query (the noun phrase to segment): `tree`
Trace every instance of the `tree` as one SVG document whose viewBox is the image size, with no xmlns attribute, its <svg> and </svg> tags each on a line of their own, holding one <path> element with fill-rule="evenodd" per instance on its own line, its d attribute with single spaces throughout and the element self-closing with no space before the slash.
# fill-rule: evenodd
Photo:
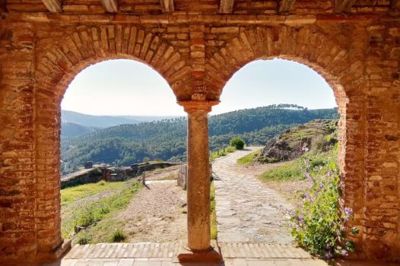
<svg viewBox="0 0 400 266">
<path fill-rule="evenodd" d="M 245 144 L 245 142 L 239 137 L 233 137 L 230 141 L 230 146 L 232 146 L 236 148 L 238 150 L 242 150 L 244 148 Z"/>
</svg>

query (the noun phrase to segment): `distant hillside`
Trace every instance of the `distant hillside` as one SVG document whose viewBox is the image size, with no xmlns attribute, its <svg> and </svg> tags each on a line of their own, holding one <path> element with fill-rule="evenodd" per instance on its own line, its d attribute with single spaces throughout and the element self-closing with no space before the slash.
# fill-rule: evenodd
<svg viewBox="0 0 400 266">
<path fill-rule="evenodd" d="M 68 172 L 87 161 L 101 162 L 119 165 L 126 165 L 147 159 L 178 160 L 184 160 L 186 156 L 186 118 L 175 118 L 130 125 L 122 125 L 98 130 L 76 138 L 63 139 L 62 146 L 63 171 Z M 269 106 L 243 110 L 227 113 L 210 117 L 209 123 L 210 141 L 210 149 L 214 150 L 228 144 L 230 138 L 234 136 L 240 136 L 249 144 L 263 145 L 270 139 L 294 125 L 304 123 L 316 119 L 328 119 L 337 118 L 337 109 L 308 110 L 301 107 L 290 105 Z"/>
<path fill-rule="evenodd" d="M 61 136 L 62 138 L 69 137 L 75 137 L 87 134 L 97 129 L 93 127 L 89 127 L 74 123 L 68 122 L 61 124 Z"/>
<path fill-rule="evenodd" d="M 62 123 L 72 123 L 81 125 L 86 127 L 105 128 L 119 125 L 124 124 L 137 124 L 137 123 L 153 121 L 163 119 L 169 117 L 155 116 L 99 116 L 84 114 L 76 112 L 63 110 L 62 113 Z"/>
<path fill-rule="evenodd" d="M 269 163 L 292 160 L 298 158 L 306 152 L 311 152 L 316 153 L 329 151 L 338 141 L 337 130 L 337 120 L 318 119 L 289 129 L 278 136 L 270 140 L 265 146 L 256 160 L 260 162 L 265 162 Z"/>
</svg>

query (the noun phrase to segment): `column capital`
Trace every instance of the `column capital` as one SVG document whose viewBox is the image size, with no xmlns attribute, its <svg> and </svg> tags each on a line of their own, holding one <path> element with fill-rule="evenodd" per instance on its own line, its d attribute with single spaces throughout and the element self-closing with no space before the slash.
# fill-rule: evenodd
<svg viewBox="0 0 400 266">
<path fill-rule="evenodd" d="M 207 112 L 207 113 L 211 111 L 212 106 L 217 105 L 218 105 L 220 101 L 217 100 L 213 101 L 209 101 L 205 100 L 203 101 L 190 100 L 186 101 L 178 101 L 178 104 L 184 107 L 185 112 L 190 113 L 198 111 L 202 111 Z"/>
</svg>

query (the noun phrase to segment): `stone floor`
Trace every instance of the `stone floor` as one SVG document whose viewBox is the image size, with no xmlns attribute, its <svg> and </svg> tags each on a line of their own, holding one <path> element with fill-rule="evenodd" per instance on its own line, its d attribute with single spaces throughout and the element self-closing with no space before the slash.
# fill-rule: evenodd
<svg viewBox="0 0 400 266">
<path fill-rule="evenodd" d="M 218 227 L 218 240 L 226 242 L 259 242 L 273 244 L 289 244 L 293 241 L 288 228 L 288 223 L 289 217 L 288 213 L 293 207 L 276 191 L 267 187 L 262 182 L 258 180 L 257 175 L 262 174 L 256 169 L 247 169 L 242 166 L 237 166 L 236 160 L 256 149 L 251 147 L 244 150 L 235 152 L 226 156 L 215 160 L 213 164 L 213 171 L 219 179 L 214 182 L 216 189 L 216 207 Z M 266 169 L 259 169 L 263 171 Z"/>
<path fill-rule="evenodd" d="M 80 246 L 76 244 L 72 249 L 60 262 L 51 264 L 51 266 L 61 265 L 68 266 L 131 266 L 147 265 L 152 266 L 177 265 L 229 265 L 236 266 L 277 265 L 311 265 L 327 265 L 324 261 L 318 260 L 313 258 L 306 252 L 301 249 L 290 246 L 280 245 L 271 245 L 263 243 L 218 243 L 216 250 L 223 256 L 223 263 L 216 264 L 210 263 L 202 263 L 180 264 L 177 258 L 178 254 L 186 252 L 184 242 L 171 242 L 169 243 L 114 243 L 86 245 Z"/>
</svg>

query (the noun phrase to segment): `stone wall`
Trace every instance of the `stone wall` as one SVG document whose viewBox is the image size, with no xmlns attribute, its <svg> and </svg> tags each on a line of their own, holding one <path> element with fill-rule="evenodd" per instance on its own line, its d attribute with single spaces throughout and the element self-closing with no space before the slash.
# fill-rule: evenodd
<svg viewBox="0 0 400 266">
<path fill-rule="evenodd" d="M 135 164 L 130 167 L 110 167 L 96 166 L 90 169 L 86 169 L 75 172 L 61 178 L 61 189 L 68 187 L 84 184 L 90 183 L 94 183 L 98 182 L 102 180 L 113 182 L 118 181 L 124 181 L 130 178 L 133 178 L 138 176 L 145 172 L 150 171 L 157 169 L 161 169 L 176 165 L 176 163 L 162 162 L 148 162 L 142 163 Z"/>
<path fill-rule="evenodd" d="M 339 158 L 344 192 L 342 204 L 354 210 L 354 219 L 347 227 L 357 226 L 361 233 L 355 237 L 357 248 L 356 256 L 375 259 L 400 260 L 400 23 L 388 13 L 386 5 L 373 9 L 367 5 L 355 5 L 351 10 L 352 14 L 343 16 L 332 14 L 332 1 L 296 1 L 296 7 L 289 15 L 276 14 L 275 1 L 236 1 L 234 15 L 217 15 L 217 1 L 200 1 L 193 3 L 181 0 L 176 2 L 177 14 L 163 14 L 157 5 L 127 1 L 119 7 L 126 13 L 109 15 L 97 4 L 86 4 L 67 1 L 62 14 L 49 14 L 41 2 L 25 1 L 8 1 L 5 16 L 0 16 L 0 251 L 0 261 L 12 262 L 49 260 L 56 256 L 62 241 L 60 231 L 60 150 L 60 103 L 67 86 L 80 71 L 91 64 L 110 59 L 123 58 L 137 60 L 151 66 L 165 78 L 179 101 L 218 101 L 224 86 L 231 76 L 242 67 L 253 60 L 280 57 L 307 65 L 322 75 L 332 87 L 341 113 Z M 359 10 L 376 13 L 366 15 L 358 14 Z"/>
<path fill-rule="evenodd" d="M 187 190 L 187 165 L 185 164 L 186 165 L 181 165 L 181 166 L 178 173 L 177 184 L 178 186 L 182 187 L 183 190 Z"/>
</svg>

